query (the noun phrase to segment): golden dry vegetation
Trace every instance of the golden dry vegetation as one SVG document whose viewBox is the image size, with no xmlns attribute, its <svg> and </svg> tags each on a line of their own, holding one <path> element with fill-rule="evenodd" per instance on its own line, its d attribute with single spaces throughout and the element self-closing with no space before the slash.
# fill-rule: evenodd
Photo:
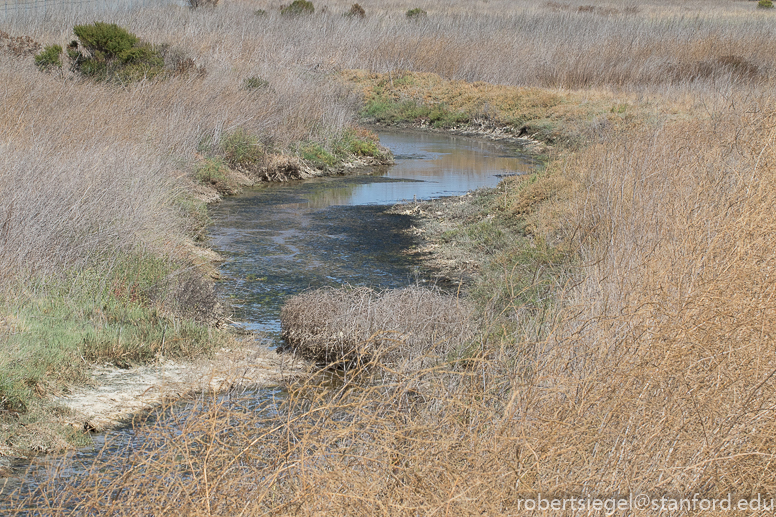
<svg viewBox="0 0 776 517">
<path fill-rule="evenodd" d="M 441 107 L 441 127 L 488 122 L 518 128 L 534 121 L 575 138 L 557 141 L 546 168 L 531 177 L 507 181 L 484 213 L 521 229 L 523 247 L 499 252 L 499 261 L 510 253 L 519 258 L 503 264 L 476 337 L 430 366 L 372 364 L 333 383 L 314 378 L 289 386 L 287 399 L 260 412 L 236 398 L 201 396 L 195 408 L 137 428 L 146 441 L 101 458 L 80 476 L 58 477 L 19 492 L 10 504 L 21 514 L 33 507 L 43 514 L 186 515 L 519 515 L 525 499 L 538 496 L 627 497 L 630 493 L 681 498 L 771 498 L 776 490 L 774 466 L 776 384 L 773 211 L 776 194 L 776 115 L 772 98 L 774 17 L 753 2 L 681 3 L 487 2 L 439 4 L 363 3 L 365 19 L 342 17 L 350 4 L 329 3 L 328 12 L 294 18 L 282 17 L 274 5 L 229 2 L 214 9 L 142 11 L 114 19 L 150 41 L 180 46 L 208 71 L 207 75 L 146 82 L 119 89 L 37 72 L 29 60 L 0 54 L 4 106 L 0 210 L 18 236 L 36 230 L 56 244 L 74 228 L 89 235 L 119 194 L 121 213 L 99 228 L 139 228 L 125 244 L 164 248 L 155 237 L 184 234 L 170 225 L 168 200 L 202 136 L 241 126 L 284 145 L 312 137 L 322 142 L 352 122 L 357 105 L 342 79 L 367 99 L 384 102 L 374 117 L 410 100 L 389 122 L 428 121 L 429 107 Z M 67 39 L 72 20 L 0 25 L 7 33 L 28 34 L 46 44 Z M 27 249 L 44 271 L 47 255 L 19 236 L 0 255 L 8 270 L 23 261 L 15 249 Z M 244 77 L 265 76 L 273 88 L 257 96 L 239 89 Z M 48 205 L 60 225 L 27 224 Z M 61 264 L 77 264 L 90 254 L 64 247 Z M 403 13 L 415 5 L 428 11 L 428 17 L 409 21 Z M 87 200 L 103 213 L 80 209 Z"/>
</svg>

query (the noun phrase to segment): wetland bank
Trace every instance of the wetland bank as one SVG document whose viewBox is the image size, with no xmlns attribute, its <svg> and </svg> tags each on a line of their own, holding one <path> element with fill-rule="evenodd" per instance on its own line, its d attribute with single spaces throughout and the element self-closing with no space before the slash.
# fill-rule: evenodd
<svg viewBox="0 0 776 517">
<path fill-rule="evenodd" d="M 343 16 L 352 5 L 333 1 L 293 16 L 266 2 L 222 2 L 211 9 L 163 7 L 113 13 L 50 11 L 40 20 L 25 14 L 0 20 L 0 135 L 0 226 L 2 451 L 29 446 L 17 429 L 41 429 L 42 416 L 63 414 L 51 401 L 87 380 L 89 368 L 106 362 L 124 366 L 211 356 L 234 344 L 219 328 L 212 264 L 200 249 L 211 215 L 201 201 L 268 177 L 296 177 L 307 169 L 332 170 L 373 150 L 374 139 L 354 125 L 359 121 L 531 139 L 544 145 L 541 170 L 502 181 L 495 190 L 460 200 L 410 203 L 389 213 L 313 207 L 348 197 L 364 185 L 349 184 L 334 195 L 292 200 L 280 185 L 275 211 L 316 231 L 307 260 L 309 286 L 337 286 L 351 264 L 376 264 L 376 285 L 413 271 L 415 257 L 378 252 L 394 239 L 422 239 L 441 276 L 461 285 L 479 323 L 475 335 L 439 360 L 402 369 L 380 362 L 336 385 L 308 379 L 248 404 L 237 392 L 195 399 L 138 429 L 121 454 L 107 456 L 75 475 L 63 467 L 58 480 L 31 485 L 30 498 L 11 503 L 21 513 L 198 514 L 508 514 L 539 492 L 582 496 L 631 493 L 753 497 L 773 493 L 774 315 L 772 307 L 774 156 L 773 152 L 774 12 L 753 2 L 543 2 L 361 3 L 365 16 Z M 116 23 L 139 37 L 133 56 L 149 56 L 155 77 L 126 72 L 96 78 L 51 59 L 39 67 L 33 57 L 49 45 L 68 46 L 77 24 Z M 242 271 L 230 260 L 221 285 L 233 284 L 238 310 L 249 314 L 297 279 L 262 267 L 302 259 L 298 235 L 275 227 L 261 236 L 275 255 Z M 368 231 L 352 234 L 365 259 L 352 259 L 330 215 L 337 212 L 351 222 L 394 219 L 409 231 L 381 240 Z M 314 254 L 332 245 L 344 265 L 328 275 L 316 273 Z M 239 227 L 223 241 L 245 246 L 249 234 Z M 64 426 L 56 435 L 78 441 Z M 260 292 L 264 276 L 274 292 Z"/>
</svg>

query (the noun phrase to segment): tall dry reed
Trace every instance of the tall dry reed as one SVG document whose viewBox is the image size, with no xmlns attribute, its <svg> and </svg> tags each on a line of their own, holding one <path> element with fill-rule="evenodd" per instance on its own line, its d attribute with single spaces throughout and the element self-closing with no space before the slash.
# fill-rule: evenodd
<svg viewBox="0 0 776 517">
<path fill-rule="evenodd" d="M 307 19 L 250 18 L 243 4 L 222 9 L 119 19 L 148 39 L 163 33 L 172 43 L 195 49 L 205 66 L 221 72 L 206 78 L 136 86 L 119 94 L 116 111 L 132 130 L 119 133 L 141 148 L 162 141 L 162 149 L 191 152 L 201 131 L 243 124 L 270 131 L 242 108 L 262 105 L 237 89 L 241 76 L 286 67 L 282 85 L 317 85 L 315 92 L 338 92 L 319 73 L 329 67 L 413 68 L 465 79 L 521 84 L 616 88 L 648 94 L 692 93 L 699 106 L 682 120 L 611 135 L 568 160 L 558 173 L 575 186 L 574 195 L 556 202 L 547 213 L 566 214 L 565 236 L 580 250 L 577 283 L 555 294 L 565 304 L 538 339 L 477 347 L 469 358 L 440 367 L 403 372 L 383 370 L 324 389 L 315 379 L 290 387 L 285 402 L 258 410 L 238 397 L 214 399 L 183 412 L 171 408 L 172 420 L 138 428 L 143 439 L 88 466 L 83 476 L 55 477 L 18 494 L 11 507 L 48 514 L 331 515 L 517 515 L 519 500 L 538 494 L 608 496 L 635 494 L 723 497 L 729 492 L 747 498 L 776 492 L 774 469 L 776 381 L 774 290 L 775 116 L 771 100 L 756 93 L 772 79 L 771 22 L 737 4 L 691 18 L 663 5 L 606 14 L 567 6 L 541 5 L 511 12 L 478 14 L 456 6 L 444 13 L 429 7 L 429 21 L 411 24 L 399 14 L 377 17 L 369 12 L 364 22 L 339 18 L 335 12 Z M 31 120 L 13 152 L 34 151 L 32 129 L 49 132 L 54 125 L 34 124 L 34 111 L 20 110 L 14 120 Z M 50 77 L 43 83 L 84 94 L 109 90 Z M 97 138 L 100 116 L 82 118 L 72 129 Z M 199 84 L 225 86 L 204 103 L 188 89 Z M 306 122 L 306 111 L 293 111 L 284 93 L 272 93 L 279 105 Z M 319 120 L 334 121 L 344 110 L 321 111 Z M 6 118 L 3 131 L 11 136 L 16 125 Z M 20 75 L 34 73 L 27 65 L 14 64 Z M 132 125 L 138 113 L 145 124 Z M 178 134 L 162 131 L 180 125 Z"/>
</svg>

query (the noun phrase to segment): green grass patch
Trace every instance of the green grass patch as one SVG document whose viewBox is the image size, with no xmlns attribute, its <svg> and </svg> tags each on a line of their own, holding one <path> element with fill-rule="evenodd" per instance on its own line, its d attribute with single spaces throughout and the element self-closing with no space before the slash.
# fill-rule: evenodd
<svg viewBox="0 0 776 517">
<path fill-rule="evenodd" d="M 0 356 L 0 408 L 21 412 L 27 411 L 39 397 L 73 383 L 83 381 L 89 366 L 94 363 L 110 363 L 120 367 L 149 362 L 162 358 L 175 358 L 206 355 L 220 345 L 221 340 L 206 324 L 198 322 L 198 316 L 215 309 L 215 295 L 190 275 L 180 274 L 179 264 L 146 254 L 120 256 L 106 276 L 105 272 L 87 268 L 56 278 L 29 283 L 17 295 L 4 301 L 0 307 L 0 346 L 4 352 Z"/>
<path fill-rule="evenodd" d="M 244 79 L 243 84 L 243 89 L 250 91 L 268 89 L 270 85 L 268 80 L 259 77 L 253 76 Z"/>
<path fill-rule="evenodd" d="M 470 115 L 464 112 L 451 110 L 444 104 L 421 104 L 413 100 L 406 100 L 398 101 L 382 96 L 378 96 L 367 101 L 360 113 L 361 118 L 372 119 L 377 122 L 390 124 L 405 123 L 415 123 L 426 122 L 436 128 L 451 128 L 463 124 L 469 123 L 471 119 Z"/>
<path fill-rule="evenodd" d="M 62 60 L 63 48 L 59 45 L 52 45 L 45 47 L 45 49 L 34 57 L 36 66 L 42 71 L 48 71 L 56 68 L 61 69 L 62 67 Z"/>
<path fill-rule="evenodd" d="M 316 142 L 307 142 L 299 145 L 299 156 L 305 161 L 317 168 L 322 169 L 326 169 L 333 166 L 337 163 L 337 158 L 320 144 Z"/>
<path fill-rule="evenodd" d="M 333 152 L 340 160 L 345 159 L 350 156 L 380 158 L 384 157 L 384 152 L 379 146 L 379 139 L 377 135 L 371 131 L 360 128 L 348 128 L 333 144 Z"/>
<path fill-rule="evenodd" d="M 413 8 L 406 11 L 405 16 L 411 19 L 421 19 L 427 17 L 427 12 L 420 8 Z"/>
<path fill-rule="evenodd" d="M 366 129 L 355 127 L 349 127 L 326 146 L 318 142 L 306 142 L 299 145 L 297 151 L 298 155 L 311 166 L 324 170 L 345 163 L 355 157 L 359 158 L 368 157 L 382 159 L 386 157 L 386 153 L 379 145 L 379 139 L 376 134 Z"/>
<path fill-rule="evenodd" d="M 280 11 L 282 15 L 287 16 L 299 16 L 304 15 L 313 14 L 315 10 L 312 2 L 305 0 L 294 0 L 290 5 L 286 6 L 282 6 Z"/>
<path fill-rule="evenodd" d="M 225 161 L 229 166 L 239 169 L 249 169 L 263 162 L 264 156 L 264 150 L 257 136 L 241 128 L 239 128 L 231 132 L 224 134 L 220 141 L 220 150 Z"/>
</svg>

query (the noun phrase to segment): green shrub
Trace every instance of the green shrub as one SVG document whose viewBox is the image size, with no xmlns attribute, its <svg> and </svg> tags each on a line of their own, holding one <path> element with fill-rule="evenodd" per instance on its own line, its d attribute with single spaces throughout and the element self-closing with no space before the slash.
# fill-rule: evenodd
<svg viewBox="0 0 776 517">
<path fill-rule="evenodd" d="M 261 145 L 257 137 L 242 129 L 238 129 L 230 133 L 223 135 L 220 141 L 220 149 L 226 163 L 233 168 L 242 169 L 250 169 L 262 163 L 264 157 L 264 153 Z"/>
<path fill-rule="evenodd" d="M 269 87 L 269 82 L 262 78 L 253 76 L 245 79 L 244 78 L 243 85 L 244 90 L 256 90 L 265 89 Z"/>
<path fill-rule="evenodd" d="M 406 16 L 409 18 L 422 18 L 427 16 L 427 12 L 424 10 L 420 8 L 415 8 L 411 9 L 406 12 Z"/>
<path fill-rule="evenodd" d="M 61 57 L 63 50 L 60 45 L 52 45 L 45 47 L 45 49 L 34 57 L 36 66 L 43 71 L 47 71 L 53 68 L 62 68 L 62 62 Z"/>
<path fill-rule="evenodd" d="M 228 169 L 224 163 L 219 159 L 206 158 L 199 166 L 196 171 L 195 176 L 198 181 L 204 184 L 215 184 L 226 180 Z"/>
<path fill-rule="evenodd" d="M 770 9 L 774 8 L 772 0 L 759 0 L 757 7 L 761 9 Z"/>
<path fill-rule="evenodd" d="M 259 10 L 254 11 L 254 15 L 259 16 L 265 16 L 269 13 L 266 10 L 262 9 L 257 9 Z"/>
<path fill-rule="evenodd" d="M 365 18 L 366 14 L 364 8 L 357 3 L 356 3 L 351 6 L 350 10 L 346 14 L 346 16 L 350 17 Z"/>
<path fill-rule="evenodd" d="M 214 7 L 218 4 L 219 0 L 189 0 L 189 7 L 195 9 L 201 7 Z"/>
<path fill-rule="evenodd" d="M 333 166 L 336 162 L 335 156 L 333 155 L 319 144 L 313 142 L 309 142 L 302 145 L 300 149 L 301 158 L 315 167 L 319 169 L 325 169 L 328 167 Z"/>
<path fill-rule="evenodd" d="M 157 50 L 147 44 L 141 43 L 138 37 L 115 24 L 96 22 L 90 25 L 77 25 L 73 30 L 79 41 L 69 44 L 68 54 L 72 60 L 74 70 L 96 80 L 116 81 L 124 83 L 156 76 L 164 70 L 164 59 Z"/>
<path fill-rule="evenodd" d="M 281 7 L 281 14 L 284 15 L 296 16 L 310 14 L 314 13 L 314 7 L 312 2 L 305 0 L 294 0 L 289 6 L 285 6 Z"/>
</svg>

